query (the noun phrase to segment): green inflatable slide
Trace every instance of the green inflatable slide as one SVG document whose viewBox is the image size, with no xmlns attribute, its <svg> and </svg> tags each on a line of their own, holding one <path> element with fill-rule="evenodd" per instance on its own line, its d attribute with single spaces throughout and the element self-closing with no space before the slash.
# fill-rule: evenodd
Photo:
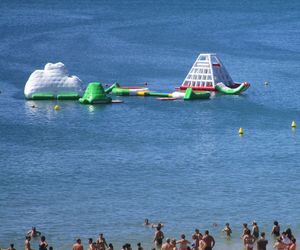
<svg viewBox="0 0 300 250">
<path fill-rule="evenodd" d="M 211 94 L 209 94 L 211 93 L 207 91 L 195 92 L 191 89 L 193 88 L 187 88 L 185 93 L 184 98 L 185 101 L 190 100 L 207 99 L 209 99 Z"/>
<path fill-rule="evenodd" d="M 102 104 L 111 103 L 112 101 L 112 99 L 110 97 L 106 96 L 106 94 L 102 85 L 98 82 L 92 82 L 91 84 L 90 82 L 82 98 L 79 99 L 79 102 L 83 104 Z"/>
</svg>

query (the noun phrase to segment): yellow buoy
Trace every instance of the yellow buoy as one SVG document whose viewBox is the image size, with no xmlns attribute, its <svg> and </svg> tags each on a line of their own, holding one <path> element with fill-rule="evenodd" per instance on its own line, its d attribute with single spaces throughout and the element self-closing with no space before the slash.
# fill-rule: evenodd
<svg viewBox="0 0 300 250">
<path fill-rule="evenodd" d="M 239 135 L 243 135 L 244 133 L 243 128 L 239 128 Z"/>
<path fill-rule="evenodd" d="M 294 128 L 296 128 L 296 122 L 294 121 L 292 121 L 291 127 Z"/>
<path fill-rule="evenodd" d="M 54 110 L 58 111 L 59 110 L 62 108 L 58 105 L 55 105 L 54 108 Z"/>
</svg>

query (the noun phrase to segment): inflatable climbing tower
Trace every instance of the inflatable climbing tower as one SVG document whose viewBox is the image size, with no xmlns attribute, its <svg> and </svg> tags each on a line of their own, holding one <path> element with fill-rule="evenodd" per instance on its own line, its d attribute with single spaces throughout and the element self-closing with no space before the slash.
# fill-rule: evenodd
<svg viewBox="0 0 300 250">
<path fill-rule="evenodd" d="M 235 88 L 239 86 L 239 84 L 234 83 L 231 77 L 223 64 L 216 54 L 200 54 L 197 58 L 189 72 L 180 87 L 181 90 L 184 90 L 188 88 L 192 88 L 194 90 L 198 90 L 215 91 L 217 83 L 222 83 L 226 86 L 230 88 Z"/>
</svg>

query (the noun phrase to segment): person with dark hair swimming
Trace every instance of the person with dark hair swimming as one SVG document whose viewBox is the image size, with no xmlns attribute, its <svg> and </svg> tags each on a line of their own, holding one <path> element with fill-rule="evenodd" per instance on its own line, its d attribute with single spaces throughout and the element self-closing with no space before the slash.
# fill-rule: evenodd
<svg viewBox="0 0 300 250">
<path fill-rule="evenodd" d="M 28 231 L 26 235 L 29 236 L 33 237 L 31 238 L 37 237 L 41 235 L 41 232 L 40 232 L 36 230 L 36 227 L 32 227 L 32 229 Z"/>
<path fill-rule="evenodd" d="M 151 226 L 152 224 L 148 221 L 150 220 L 146 218 L 144 221 L 144 226 Z"/>
</svg>

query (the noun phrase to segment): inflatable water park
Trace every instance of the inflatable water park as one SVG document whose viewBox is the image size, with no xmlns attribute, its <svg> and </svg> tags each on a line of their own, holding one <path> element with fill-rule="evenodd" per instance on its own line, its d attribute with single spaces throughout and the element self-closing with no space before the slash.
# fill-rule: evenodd
<svg viewBox="0 0 300 250">
<path fill-rule="evenodd" d="M 92 82 L 84 89 L 82 80 L 73 75 L 69 75 L 68 71 L 63 63 L 47 63 L 43 70 L 35 70 L 30 76 L 25 85 L 24 92 L 25 98 L 31 100 L 76 100 L 83 104 L 99 104 L 120 103 L 123 101 L 117 100 L 113 100 L 112 96 L 135 96 L 154 97 L 158 100 L 182 100 L 186 101 L 193 100 L 205 100 L 210 99 L 212 91 L 227 95 L 239 95 L 249 88 L 250 84 L 246 82 L 240 83 L 234 82 L 222 62 L 216 54 L 200 54 L 197 58 L 181 85 L 172 92 L 168 93 L 164 93 L 156 91 L 150 91 L 148 87 L 144 86 L 122 86 L 117 83 L 112 84 L 105 90 L 100 82 Z"/>
<path fill-rule="evenodd" d="M 47 63 L 43 70 L 35 70 L 30 76 L 28 80 L 25 85 L 24 94 L 27 99 L 40 100 L 49 100 L 53 99 L 64 100 L 78 100 L 82 95 L 84 90 L 82 81 L 76 76 L 69 76 L 67 69 L 63 63 L 60 62 L 55 64 L 51 63 Z"/>
</svg>

